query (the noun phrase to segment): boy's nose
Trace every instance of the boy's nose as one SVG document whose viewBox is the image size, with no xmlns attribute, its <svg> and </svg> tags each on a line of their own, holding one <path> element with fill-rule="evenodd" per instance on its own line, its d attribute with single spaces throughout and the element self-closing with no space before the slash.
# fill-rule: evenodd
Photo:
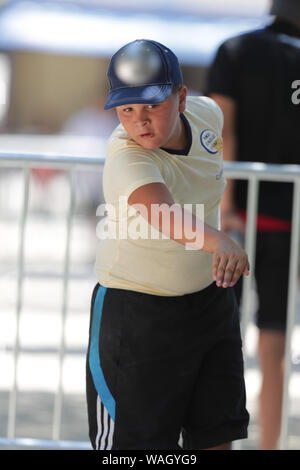
<svg viewBox="0 0 300 470">
<path fill-rule="evenodd" d="M 136 119 L 137 123 L 144 125 L 150 121 L 149 117 L 146 112 L 142 111 L 137 114 Z"/>
</svg>

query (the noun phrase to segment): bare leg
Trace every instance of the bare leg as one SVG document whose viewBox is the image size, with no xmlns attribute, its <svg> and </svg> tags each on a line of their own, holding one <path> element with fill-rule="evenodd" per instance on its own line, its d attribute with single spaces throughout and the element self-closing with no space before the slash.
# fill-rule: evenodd
<svg viewBox="0 0 300 470">
<path fill-rule="evenodd" d="M 284 353 L 285 347 L 285 336 L 284 332 L 270 331 L 261 329 L 259 335 L 259 356 L 262 373 L 262 385 L 259 399 L 260 443 L 261 450 L 273 450 L 277 448 L 278 440 L 280 435 L 281 409 L 283 389 Z"/>
<path fill-rule="evenodd" d="M 231 442 L 223 444 L 221 444 L 221 445 L 206 449 L 204 450 L 231 450 Z"/>
</svg>

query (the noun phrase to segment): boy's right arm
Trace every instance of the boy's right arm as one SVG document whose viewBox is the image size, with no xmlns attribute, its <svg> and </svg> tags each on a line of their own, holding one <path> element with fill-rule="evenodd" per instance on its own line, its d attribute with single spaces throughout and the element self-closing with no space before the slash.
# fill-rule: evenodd
<svg viewBox="0 0 300 470">
<path fill-rule="evenodd" d="M 148 222 L 151 225 L 168 237 L 183 245 L 193 245 L 194 248 L 213 253 L 213 276 L 218 286 L 233 286 L 238 280 L 242 274 L 248 275 L 250 269 L 247 255 L 245 251 L 229 237 L 221 231 L 217 230 L 203 222 L 177 205 L 173 206 L 175 202 L 169 190 L 165 184 L 161 183 L 151 183 L 139 187 L 131 193 L 128 199 L 128 204 L 134 206 Z M 151 208 L 154 203 L 162 207 L 161 213 L 167 215 L 164 220 L 169 220 L 170 224 L 166 226 L 162 221 L 163 217 L 156 218 L 151 216 Z M 188 215 L 192 220 L 191 227 L 183 225 Z M 172 210 L 173 216 L 169 217 L 169 209 L 172 205 Z M 146 211 L 141 210 L 141 205 Z M 191 233 L 187 233 L 189 227 Z M 178 233 L 182 235 L 178 239 Z M 196 240 L 201 240 L 200 244 Z M 192 237 L 196 232 L 196 236 Z"/>
</svg>

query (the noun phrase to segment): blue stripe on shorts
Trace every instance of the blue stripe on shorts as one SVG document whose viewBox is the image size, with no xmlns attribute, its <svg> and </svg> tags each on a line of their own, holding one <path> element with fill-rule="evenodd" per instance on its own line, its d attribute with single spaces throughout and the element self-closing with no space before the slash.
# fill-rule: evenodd
<svg viewBox="0 0 300 470">
<path fill-rule="evenodd" d="M 104 377 L 100 362 L 99 347 L 100 328 L 103 306 L 104 299 L 106 291 L 106 287 L 100 286 L 98 289 L 94 303 L 93 312 L 90 347 L 89 360 L 89 364 L 95 387 L 100 398 L 103 404 L 104 405 L 113 421 L 115 421 L 115 401 L 109 390 Z"/>
</svg>

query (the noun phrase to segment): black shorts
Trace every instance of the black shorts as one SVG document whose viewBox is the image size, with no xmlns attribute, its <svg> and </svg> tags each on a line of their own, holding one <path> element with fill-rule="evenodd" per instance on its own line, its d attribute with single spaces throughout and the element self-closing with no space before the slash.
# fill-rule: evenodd
<svg viewBox="0 0 300 470">
<path fill-rule="evenodd" d="M 256 242 L 255 276 L 258 299 L 258 309 L 255 316 L 255 320 L 258 328 L 263 329 L 277 331 L 285 331 L 287 316 L 287 306 L 290 254 L 291 236 L 290 232 L 258 232 Z M 240 306 L 242 290 L 242 276 L 234 288 L 238 303 Z"/>
<path fill-rule="evenodd" d="M 221 288 L 214 283 L 201 291 L 181 296 L 156 296 L 124 289 L 106 288 L 97 284 L 92 295 L 86 382 L 87 401 L 90 439 L 94 449 L 134 450 L 180 449 L 178 442 L 182 442 L 182 448 L 192 450 L 208 448 L 238 439 L 246 438 L 249 416 L 245 406 L 246 400 L 238 307 L 232 288 Z"/>
</svg>

